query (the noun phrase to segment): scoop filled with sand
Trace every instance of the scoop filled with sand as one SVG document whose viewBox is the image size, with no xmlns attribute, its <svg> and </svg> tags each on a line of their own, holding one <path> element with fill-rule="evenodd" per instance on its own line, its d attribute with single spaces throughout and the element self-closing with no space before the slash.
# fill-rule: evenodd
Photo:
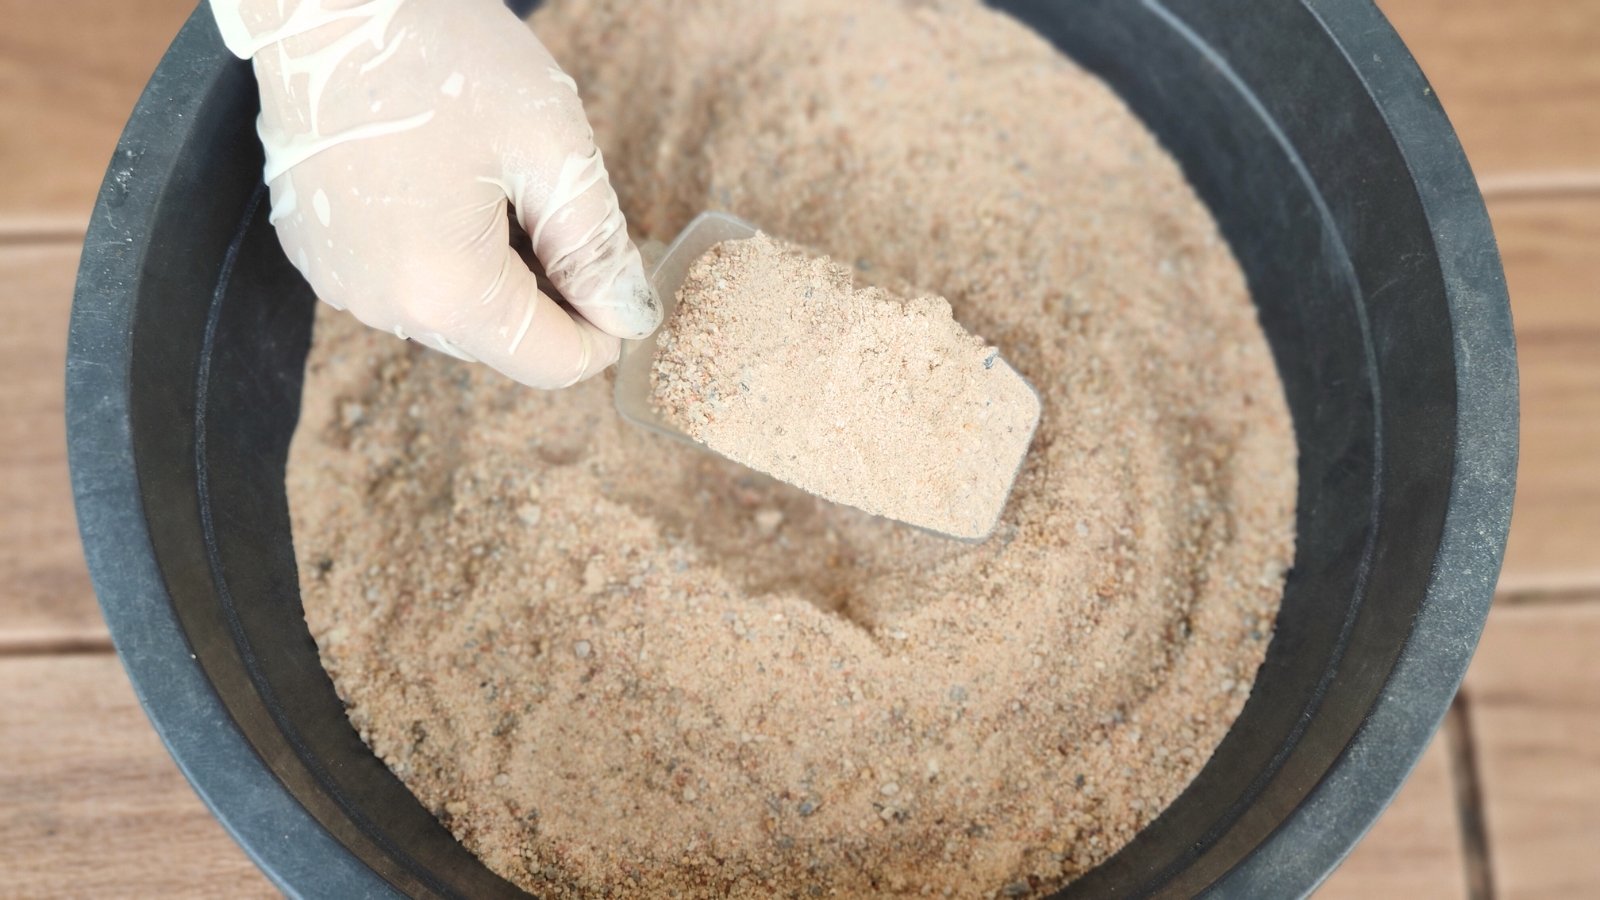
<svg viewBox="0 0 1600 900">
<path fill-rule="evenodd" d="M 706 213 L 693 222 L 653 268 L 658 290 L 668 305 L 666 324 L 655 338 L 628 349 L 619 369 L 617 400 L 623 415 L 649 427 L 681 434 L 722 456 L 831 501 L 956 538 L 980 541 L 993 533 L 1038 424 L 1041 404 L 1032 388 L 993 348 L 955 322 L 948 301 L 934 295 L 905 296 L 877 287 L 857 287 L 850 268 L 769 236 L 730 216 Z"/>
</svg>

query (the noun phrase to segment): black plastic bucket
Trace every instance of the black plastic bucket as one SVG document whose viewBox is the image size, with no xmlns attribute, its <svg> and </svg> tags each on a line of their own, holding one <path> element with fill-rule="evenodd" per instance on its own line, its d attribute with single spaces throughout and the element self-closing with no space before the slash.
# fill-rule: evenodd
<svg viewBox="0 0 1600 900">
<path fill-rule="evenodd" d="M 1240 4 L 1219 0 L 1040 0 L 1002 4 L 1107 80 L 1173 151 L 1223 227 L 1252 285 L 1293 409 L 1301 456 L 1298 554 L 1268 658 L 1241 718 L 1191 788 L 1130 845 L 1062 896 L 1297 896 L 1316 885 L 1373 822 L 1425 747 L 1458 684 L 1482 627 L 1501 559 L 1513 492 L 1517 423 L 1514 343 L 1500 262 L 1480 194 L 1443 110 L 1403 45 L 1368 0 Z M 106 177 L 86 240 L 73 314 L 67 381 L 72 478 L 86 556 L 115 642 L 150 717 L 195 788 L 263 869 L 290 894 L 316 897 L 518 895 L 452 839 L 357 738 L 323 669 L 302 618 L 283 484 L 286 449 L 295 423 L 314 300 L 280 251 L 266 219 L 250 69 L 227 54 L 203 8 L 178 35 L 134 112 Z"/>
</svg>

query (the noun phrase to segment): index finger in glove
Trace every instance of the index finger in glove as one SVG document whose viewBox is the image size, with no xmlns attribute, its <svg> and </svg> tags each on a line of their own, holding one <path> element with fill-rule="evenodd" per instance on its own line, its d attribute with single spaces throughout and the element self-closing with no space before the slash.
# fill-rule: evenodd
<svg viewBox="0 0 1600 900">
<path fill-rule="evenodd" d="M 534 251 L 553 285 L 584 317 L 608 334 L 630 339 L 646 337 L 661 323 L 662 307 L 646 275 L 639 252 L 629 237 L 626 224 L 600 152 L 585 128 L 582 138 L 563 148 L 564 154 L 559 170 L 536 172 L 514 165 L 507 173 L 507 182 L 514 186 L 513 202 L 521 225 L 531 237 Z M 578 106 L 576 116 L 583 116 L 574 92 L 565 101 Z M 549 158 L 548 152 L 523 158 Z"/>
</svg>

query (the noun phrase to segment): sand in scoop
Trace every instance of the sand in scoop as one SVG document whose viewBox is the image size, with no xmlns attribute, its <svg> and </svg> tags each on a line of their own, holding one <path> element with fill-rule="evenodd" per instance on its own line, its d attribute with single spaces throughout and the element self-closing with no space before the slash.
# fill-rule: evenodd
<svg viewBox="0 0 1600 900">
<path fill-rule="evenodd" d="M 716 245 L 692 266 L 677 296 L 676 309 L 660 335 L 652 374 L 652 403 L 670 423 L 723 456 L 829 500 L 961 539 L 983 539 L 994 529 L 1038 423 L 1040 406 L 1036 393 L 992 348 L 954 322 L 948 302 L 936 296 L 903 298 L 877 288 L 856 289 L 848 268 L 764 235 Z"/>
</svg>

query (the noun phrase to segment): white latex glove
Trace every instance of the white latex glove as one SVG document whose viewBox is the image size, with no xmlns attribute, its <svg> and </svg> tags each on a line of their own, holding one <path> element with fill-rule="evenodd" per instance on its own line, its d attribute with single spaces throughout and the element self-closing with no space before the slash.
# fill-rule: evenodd
<svg viewBox="0 0 1600 900">
<path fill-rule="evenodd" d="M 253 60 L 263 104 L 257 127 L 265 150 L 273 222 L 287 255 L 325 302 L 353 313 L 363 322 L 465 359 L 481 361 L 519 381 L 537 387 L 563 387 L 593 375 L 617 360 L 620 339 L 646 336 L 660 323 L 661 308 L 630 238 L 573 82 L 536 37 L 497 0 L 210 0 L 222 36 L 235 55 Z M 509 244 L 508 201 L 554 286 L 577 311 L 573 315 L 538 289 L 535 277 Z"/>
</svg>

